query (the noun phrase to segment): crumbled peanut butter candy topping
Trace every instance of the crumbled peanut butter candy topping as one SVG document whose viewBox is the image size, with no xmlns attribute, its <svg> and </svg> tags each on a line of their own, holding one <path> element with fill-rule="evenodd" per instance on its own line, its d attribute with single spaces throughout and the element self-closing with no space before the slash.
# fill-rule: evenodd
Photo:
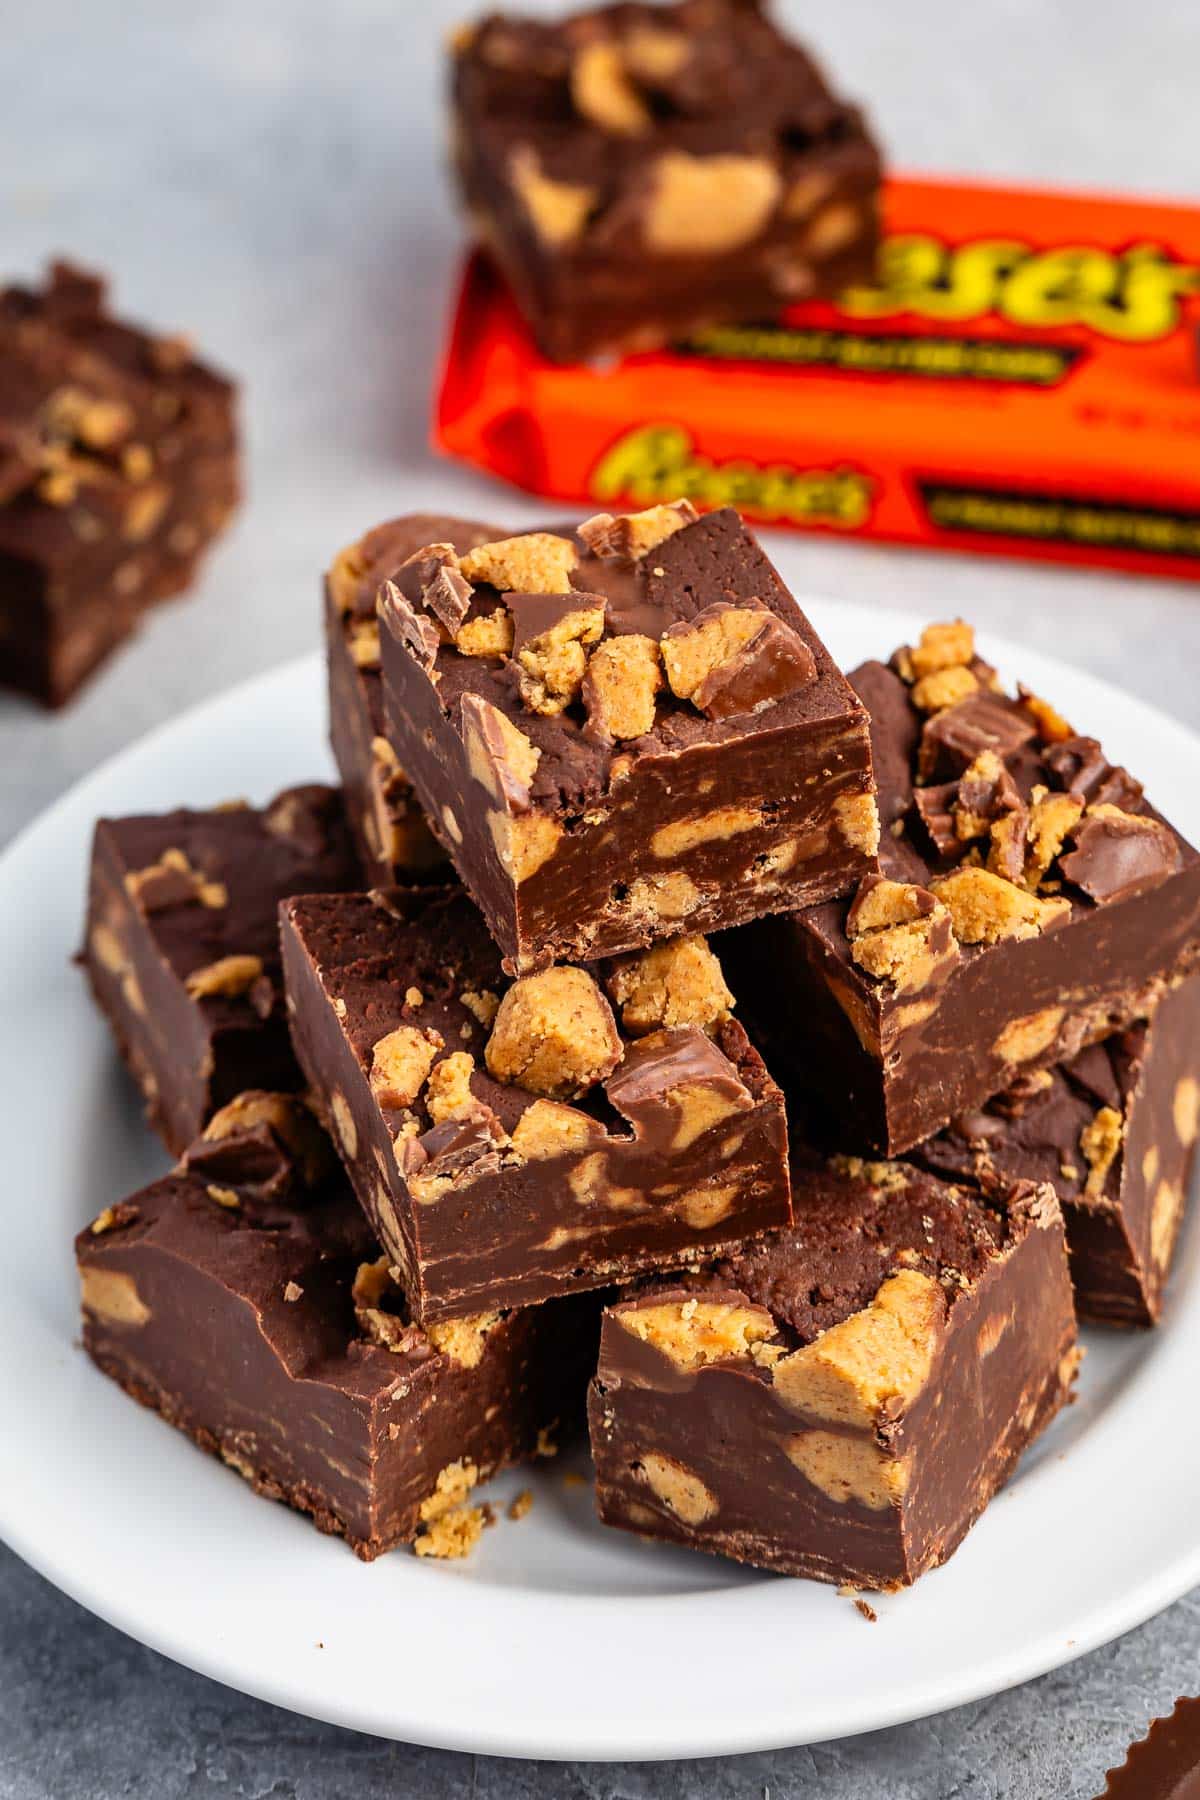
<svg viewBox="0 0 1200 1800">
<path fill-rule="evenodd" d="M 720 1360 L 751 1356 L 753 1346 L 777 1335 L 773 1319 L 765 1309 L 745 1303 L 704 1301 L 694 1297 L 646 1306 L 622 1308 L 613 1315 L 625 1331 L 656 1348 L 680 1369 L 691 1370 Z"/>
<path fill-rule="evenodd" d="M 414 1542 L 417 1555 L 441 1558 L 458 1558 L 467 1555 L 478 1541 L 484 1526 L 483 1509 L 466 1505 L 467 1497 L 478 1481 L 479 1470 L 471 1461 L 459 1461 L 448 1465 L 440 1472 L 434 1490 L 421 1505 L 419 1515 L 424 1529 Z"/>
<path fill-rule="evenodd" d="M 587 662 L 585 646 L 597 643 L 604 631 L 605 611 L 602 603 L 582 606 L 565 614 L 543 633 L 523 644 L 516 656 L 519 692 L 523 703 L 530 710 L 548 716 L 558 715 L 577 698 L 584 678 Z"/>
<path fill-rule="evenodd" d="M 438 1352 L 447 1356 L 462 1367 L 469 1369 L 477 1367 L 482 1359 L 488 1335 L 501 1318 L 498 1310 L 439 1322 L 432 1322 L 424 1327 L 425 1334 Z"/>
<path fill-rule="evenodd" d="M 247 993 L 263 973 L 261 957 L 235 954 L 222 958 L 189 974 L 185 980 L 185 988 L 190 997 L 197 999 L 219 996 L 237 998 Z"/>
<path fill-rule="evenodd" d="M 490 990 L 479 991 L 464 989 L 459 996 L 462 1003 L 475 1017 L 485 1029 L 490 1029 L 500 1004 L 498 995 Z"/>
<path fill-rule="evenodd" d="M 579 967 L 559 966 L 514 982 L 502 999 L 485 1052 L 487 1066 L 494 1079 L 552 1098 L 568 1099 L 579 1095 L 612 1073 L 622 1056 L 622 1045 L 610 1007 L 593 978 Z"/>
<path fill-rule="evenodd" d="M 1110 1106 L 1102 1106 L 1080 1134 L 1080 1149 L 1090 1168 L 1084 1189 L 1089 1196 L 1099 1196 L 1103 1191 L 1108 1173 L 1123 1142 L 1124 1122 L 1122 1114 Z"/>
<path fill-rule="evenodd" d="M 956 937 L 964 944 L 995 943 L 1004 939 L 1022 939 L 1036 936 L 1070 914 L 1069 903 L 1060 899 L 1040 899 L 1001 876 L 981 868 L 961 867 L 931 883 L 931 891 L 948 909 Z"/>
<path fill-rule="evenodd" d="M 465 1051 L 455 1051 L 434 1064 L 429 1074 L 426 1089 L 426 1103 L 430 1116 L 435 1123 L 470 1118 L 480 1110 L 482 1105 L 472 1092 L 470 1084 L 475 1065 L 473 1056 Z"/>
<path fill-rule="evenodd" d="M 1020 688 L 1020 699 L 1027 712 L 1031 714 L 1037 724 L 1039 737 L 1043 743 L 1055 743 L 1064 741 L 1076 735 L 1071 725 L 1051 704 L 1028 690 Z"/>
<path fill-rule="evenodd" d="M 440 1471 L 433 1492 L 421 1503 L 419 1516 L 423 1522 L 428 1523 L 464 1502 L 479 1480 L 478 1467 L 468 1458 L 449 1464 Z"/>
<path fill-rule="evenodd" d="M 910 680 L 917 680 L 950 668 L 970 666 L 975 654 L 974 629 L 960 619 L 947 623 L 934 623 L 925 628 L 917 645 L 908 649 L 906 653 L 907 666 L 911 671 Z"/>
<path fill-rule="evenodd" d="M 430 1524 L 414 1541 L 414 1551 L 419 1556 L 448 1560 L 464 1558 L 470 1554 L 479 1540 L 487 1521 L 484 1508 L 463 1506 L 452 1509 Z"/>
<path fill-rule="evenodd" d="M 946 1305 L 938 1283 L 916 1270 L 902 1270 L 886 1279 L 871 1304 L 825 1331 L 818 1339 L 778 1361 L 773 1370 L 774 1388 L 786 1405 L 835 1423 L 872 1430 L 880 1423 L 884 1407 L 892 1417 L 913 1401 L 929 1374 Z"/>
<path fill-rule="evenodd" d="M 708 675 L 732 658 L 762 630 L 768 616 L 762 608 L 714 607 L 702 622 L 673 627 L 663 636 L 661 648 L 668 682 L 673 693 L 681 699 L 689 699 Z"/>
<path fill-rule="evenodd" d="M 675 938 L 619 960 L 613 966 L 605 983 L 613 1000 L 621 1009 L 622 1025 L 635 1036 L 667 1027 L 694 1025 L 708 1031 L 727 1016 L 734 1003 L 717 958 L 704 937 L 693 933 Z"/>
<path fill-rule="evenodd" d="M 459 628 L 455 638 L 456 648 L 464 655 L 483 657 L 502 657 L 510 654 L 513 643 L 513 624 L 511 616 L 504 607 L 498 607 L 491 612 L 468 621 Z"/>
<path fill-rule="evenodd" d="M 956 666 L 936 671 L 916 681 L 911 690 L 912 701 L 919 710 L 931 713 L 942 711 L 958 703 L 978 690 L 979 682 L 974 672 L 966 666 Z"/>
<path fill-rule="evenodd" d="M 464 577 L 473 583 L 487 583 L 503 591 L 541 594 L 571 592 L 570 576 L 578 561 L 575 545 L 568 539 L 547 532 L 535 532 L 480 545 L 459 559 L 459 568 Z"/>
<path fill-rule="evenodd" d="M 957 956 L 949 912 L 927 889 L 878 877 L 865 878 L 847 917 L 846 926 L 852 960 L 871 977 L 892 982 L 899 992 L 915 992 L 928 985 L 936 974 L 946 969 Z"/>
<path fill-rule="evenodd" d="M 1024 885 L 1032 891 L 1036 891 L 1063 848 L 1070 833 L 1082 816 L 1084 809 L 1082 800 L 1067 793 L 1051 793 L 1043 788 L 1034 788 L 1029 814 L 1024 875 Z"/>
<path fill-rule="evenodd" d="M 511 1131 L 511 1148 L 516 1154 L 528 1160 L 540 1159 L 581 1149 L 603 1134 L 603 1128 L 590 1116 L 569 1105 L 546 1099 L 536 1099 L 521 1115 Z"/>
<path fill-rule="evenodd" d="M 699 514 L 687 498 L 675 502 L 658 505 L 633 514 L 618 515 L 599 513 L 584 521 L 578 528 L 579 537 L 593 555 L 606 559 L 638 560 L 685 526 L 695 522 Z"/>
<path fill-rule="evenodd" d="M 663 685 L 660 648 L 656 640 L 640 634 L 628 634 L 600 643 L 590 656 L 582 686 L 582 695 L 591 728 L 596 735 L 608 741 L 632 740 L 644 735 L 654 728 L 657 696 Z"/>
<path fill-rule="evenodd" d="M 404 1108 L 413 1104 L 426 1080 L 443 1043 L 439 1034 L 410 1025 L 401 1025 L 376 1042 L 373 1048 L 370 1084 L 378 1104 L 392 1108 Z"/>
</svg>

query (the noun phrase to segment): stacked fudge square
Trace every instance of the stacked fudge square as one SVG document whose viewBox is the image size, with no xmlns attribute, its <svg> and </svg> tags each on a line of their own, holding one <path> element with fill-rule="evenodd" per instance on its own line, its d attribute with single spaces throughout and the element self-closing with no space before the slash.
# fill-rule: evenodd
<svg viewBox="0 0 1200 1800">
<path fill-rule="evenodd" d="M 676 0 L 668 5 L 622 0 L 552 20 L 493 13 L 455 34 L 451 73 L 454 156 L 462 199 L 476 235 L 503 275 L 543 355 L 564 362 L 648 349 L 714 324 L 769 319 L 795 300 L 832 299 L 844 288 L 871 280 L 879 233 L 880 155 L 860 111 L 835 93 L 806 50 L 783 34 L 763 6 L 736 0 Z"/>
<path fill-rule="evenodd" d="M 380 525 L 334 558 L 324 588 L 332 731 L 342 790 L 295 789 L 267 806 L 100 824 L 84 962 L 153 1118 L 181 1161 L 163 1181 L 104 1211 L 78 1239 L 87 1348 L 106 1372 L 253 1481 L 371 1556 L 404 1541 L 437 1556 L 469 1550 L 488 1517 L 472 1490 L 498 1468 L 546 1453 L 587 1407 L 600 1517 L 609 1526 L 856 1588 L 897 1588 L 944 1561 L 1072 1390 L 1079 1314 L 1131 1325 L 1158 1319 L 1200 1117 L 1200 858 L 1145 802 L 1138 784 L 1035 694 L 1007 695 L 960 621 L 844 678 L 739 516 L 676 504 L 539 531 L 415 514 Z"/>
</svg>

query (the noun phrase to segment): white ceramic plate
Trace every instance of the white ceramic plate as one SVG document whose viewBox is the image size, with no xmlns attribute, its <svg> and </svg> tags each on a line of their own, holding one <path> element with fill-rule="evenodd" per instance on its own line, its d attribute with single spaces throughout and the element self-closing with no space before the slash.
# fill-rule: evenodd
<svg viewBox="0 0 1200 1800">
<path fill-rule="evenodd" d="M 0 1084 L 6 1122 L 3 1176 L 6 1224 L 0 1267 L 0 1535 L 83 1605 L 169 1656 L 238 1688 L 322 1719 L 430 1745 L 540 1758 L 643 1758 L 742 1752 L 846 1735 L 925 1715 L 1032 1677 L 1132 1627 L 1200 1581 L 1200 1434 L 1191 1427 L 1200 1344 L 1200 1232 L 1185 1233 L 1164 1327 L 1152 1337 L 1090 1334 L 1081 1399 L 1051 1430 L 950 1563 L 907 1594 L 882 1600 L 873 1626 L 834 1592 L 608 1533 L 593 1520 L 590 1490 L 555 1469 L 534 1478 L 535 1507 L 520 1524 L 503 1518 L 466 1564 L 437 1565 L 398 1551 L 369 1567 L 281 1506 L 270 1505 L 95 1373 L 78 1348 L 71 1236 L 84 1222 L 164 1167 L 70 957 L 78 939 L 89 834 L 94 817 L 270 792 L 325 770 L 323 686 L 316 658 L 283 667 L 170 724 L 83 781 L 0 859 Z M 1020 674 L 1144 778 L 1157 803 L 1194 839 L 1200 832 L 1200 742 L 1150 709 L 1046 658 L 987 641 L 982 648 L 1010 678 Z M 817 601 L 808 606 L 835 655 L 847 667 L 919 629 L 918 619 Z M 504 1498 L 526 1479 L 494 1484 Z"/>
</svg>

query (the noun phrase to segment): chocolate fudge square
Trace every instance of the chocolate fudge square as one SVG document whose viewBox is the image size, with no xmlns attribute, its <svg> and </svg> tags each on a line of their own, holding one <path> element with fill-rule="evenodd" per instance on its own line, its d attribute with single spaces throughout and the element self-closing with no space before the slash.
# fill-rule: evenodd
<svg viewBox="0 0 1200 1800">
<path fill-rule="evenodd" d="M 1050 1182 L 1057 1191 L 1064 1213 L 1077 1310 L 1082 1316 L 1115 1325 L 1146 1326 L 1158 1323 L 1177 1235 L 1184 1212 L 1200 1120 L 1200 978 L 1193 977 L 1168 990 L 1150 1018 L 1085 1049 L 1059 1068 L 1035 1070 L 979 1109 L 966 1114 L 912 1153 L 915 1160 L 950 1179 L 969 1176 L 985 1186 L 1021 1178 Z"/>
<path fill-rule="evenodd" d="M 732 0 L 686 0 L 674 5 L 618 4 L 547 22 L 496 13 L 461 31 L 453 46 L 452 86 L 456 160 L 463 198 L 479 236 L 499 263 L 544 354 L 558 362 L 648 348 L 712 323 L 770 318 L 794 300 L 834 297 L 844 286 L 871 278 L 876 248 L 880 157 L 858 109 L 836 96 L 807 52 L 783 36 L 761 8 Z"/>
<path fill-rule="evenodd" d="M 853 897 L 749 928 L 721 945 L 734 990 L 779 1080 L 801 1092 L 819 1091 L 845 1142 L 901 1153 L 1029 1073 L 1071 1060 L 1081 1049 L 1148 1015 L 1168 984 L 1200 964 L 1200 856 L 1145 800 L 1141 785 L 1043 699 L 1023 688 L 1010 697 L 974 651 L 972 628 L 959 621 L 927 628 L 919 645 L 899 650 L 889 665 L 867 662 L 849 677 L 869 712 L 882 827 L 878 864 Z"/>
<path fill-rule="evenodd" d="M 107 309 L 103 279 L 56 262 L 41 290 L 12 286 L 0 291 L 0 681 L 54 707 L 64 703 L 112 649 L 131 634 L 146 607 L 188 586 L 205 549 L 226 523 L 239 497 L 235 389 L 229 380 L 193 357 L 184 339 L 152 333 L 114 319 Z"/>
<path fill-rule="evenodd" d="M 783 1099 L 736 1020 L 717 960 L 697 934 L 589 969 L 566 964 L 509 982 L 478 912 L 460 890 L 421 889 L 293 899 L 281 908 L 284 972 L 296 1054 L 370 1220 L 421 1322 L 529 1304 L 666 1266 L 680 1266 L 788 1221 L 790 1213 Z"/>
<path fill-rule="evenodd" d="M 498 1469 L 531 1456 L 581 1410 L 584 1385 L 594 1359 L 594 1322 L 586 1302 L 569 1300 L 515 1314 L 500 1312 L 423 1330 L 411 1322 L 365 1220 L 318 1125 L 294 1097 L 250 1092 L 220 1111 L 174 1171 L 99 1216 L 76 1238 L 85 1348 L 98 1367 L 135 1398 L 242 1475 L 257 1492 L 307 1513 L 321 1531 L 341 1535 L 364 1561 L 414 1539 L 418 1554 L 457 1556 L 472 1548 L 486 1519 L 471 1491 Z"/>
<path fill-rule="evenodd" d="M 743 521 L 729 508 L 699 519 L 686 501 L 627 516 L 597 515 L 572 532 L 528 532 L 459 551 L 453 543 L 426 545 L 382 584 L 379 603 L 387 735 L 435 832 L 484 915 L 511 972 L 623 953 L 683 930 L 704 932 L 848 892 L 869 868 L 878 837 L 866 713 Z"/>
<path fill-rule="evenodd" d="M 93 841 L 83 962 L 96 1001 L 109 1020 L 121 1055 L 144 1093 L 150 1122 L 176 1155 L 197 1136 L 212 1113 L 248 1086 L 294 1089 L 301 1081 L 290 1047 L 281 978 L 277 918 L 278 902 L 291 894 L 357 887 L 360 878 L 337 790 L 313 784 L 283 791 L 261 811 L 241 802 L 208 810 L 179 809 L 168 814 L 99 820 Z"/>
<path fill-rule="evenodd" d="M 384 524 L 338 553 L 324 580 L 324 601 L 331 742 L 341 781 L 347 814 L 368 887 L 401 884 L 447 870 L 445 854 L 430 832 L 409 783 L 385 734 L 376 597 L 380 586 L 414 553 L 433 542 L 450 542 L 463 552 L 501 534 L 495 527 L 441 515 L 415 514 Z"/>
<path fill-rule="evenodd" d="M 797 1222 L 792 1229 L 736 1251 L 686 1283 L 653 1283 L 606 1312 L 589 1413 L 600 1517 L 611 1525 L 785 1573 L 873 1589 L 897 1589 L 945 1561 L 1067 1397 L 1078 1360 L 1062 1220 L 1052 1188 L 1023 1183 L 992 1199 L 914 1169 L 843 1159 L 840 1165 L 793 1167 Z"/>
</svg>

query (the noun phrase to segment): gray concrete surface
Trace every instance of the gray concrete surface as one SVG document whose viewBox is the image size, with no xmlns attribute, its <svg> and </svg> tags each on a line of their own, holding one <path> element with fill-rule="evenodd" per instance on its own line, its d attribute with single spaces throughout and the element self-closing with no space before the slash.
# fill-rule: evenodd
<svg viewBox="0 0 1200 1800">
<path fill-rule="evenodd" d="M 195 597 L 162 613 L 68 715 L 51 720 L 0 696 L 0 842 L 103 757 L 191 703 L 316 642 L 315 575 L 333 547 L 387 512 L 425 505 L 533 518 L 538 509 L 427 453 L 427 398 L 458 242 L 441 181 L 436 65 L 442 28 L 470 7 L 450 0 L 95 0 L 10 1 L 4 12 L 4 102 L 0 110 L 0 236 L 4 272 L 29 274 L 56 249 L 112 268 L 124 307 L 164 327 L 183 326 L 245 380 L 251 499 Z M 10 1557 L 0 1554 L 0 1800 L 187 1800 L 224 1795 L 276 1800 L 559 1796 L 804 1800 L 1088 1800 L 1132 1736 L 1179 1693 L 1200 1689 L 1200 1608 L 1195 1595 L 1126 1639 L 1043 1681 L 933 1721 L 840 1745 L 719 1762 L 614 1768 L 519 1765 L 383 1745 L 285 1715 L 179 1670 L 84 1615 Z M 1200 159 L 1194 80 L 1200 61 L 1200 10 L 1168 0 L 1118 8 L 1084 0 L 1000 0 L 962 9 L 944 0 L 809 0 L 783 9 L 820 44 L 845 86 L 869 98 L 896 165 L 1162 192 L 1195 191 Z M 814 543 L 806 551 L 809 586 L 838 595 L 965 615 L 1113 678 L 1194 723 L 1200 652 L 1200 589 Z"/>
</svg>

